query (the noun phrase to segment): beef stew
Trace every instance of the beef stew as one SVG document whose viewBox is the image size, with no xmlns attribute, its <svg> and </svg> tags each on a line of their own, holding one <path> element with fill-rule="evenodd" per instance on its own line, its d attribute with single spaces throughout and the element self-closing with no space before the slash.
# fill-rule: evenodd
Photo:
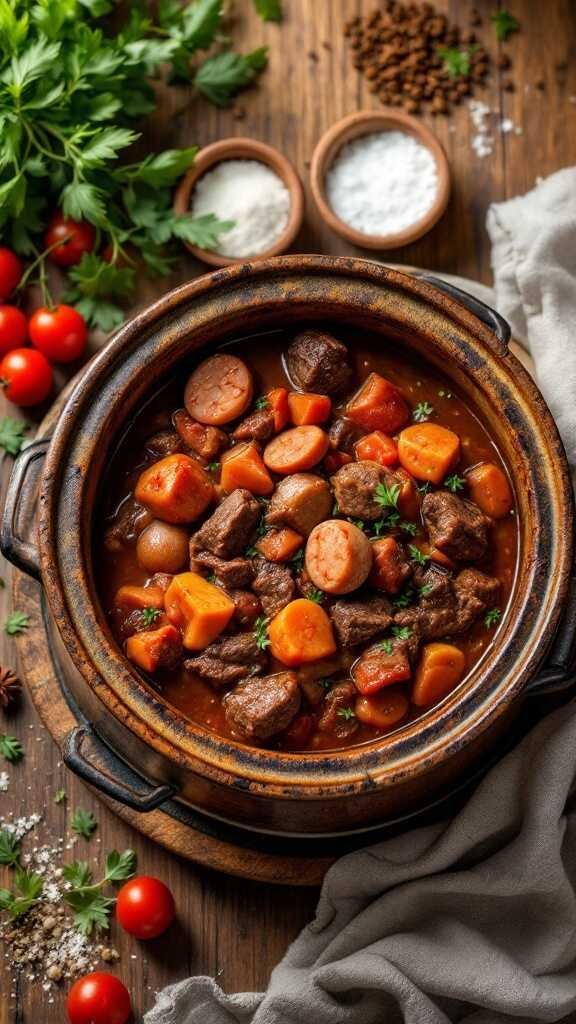
<svg viewBox="0 0 576 1024">
<path fill-rule="evenodd" d="M 347 337 L 345 331 L 314 330 L 254 337 L 203 361 L 160 391 L 135 417 L 114 456 L 104 486 L 102 531 L 95 539 L 95 562 L 102 602 L 115 637 L 131 661 L 171 704 L 198 724 L 240 742 L 298 752 L 366 743 L 425 711 L 461 682 L 484 655 L 504 614 L 515 576 L 518 540 L 513 493 L 503 461 L 479 418 L 434 368 L 413 359 L 404 350 Z"/>
</svg>

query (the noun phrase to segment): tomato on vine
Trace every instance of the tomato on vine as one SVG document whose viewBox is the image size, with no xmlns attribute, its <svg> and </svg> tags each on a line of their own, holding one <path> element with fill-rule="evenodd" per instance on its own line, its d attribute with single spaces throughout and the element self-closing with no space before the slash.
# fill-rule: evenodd
<svg viewBox="0 0 576 1024">
<path fill-rule="evenodd" d="M 32 348 L 16 348 L 6 354 L 0 362 L 0 384 L 4 389 L 5 394 L 9 401 L 24 407 L 37 405 L 47 398 L 52 388 L 52 372 L 49 362 L 42 353 Z"/>
<path fill-rule="evenodd" d="M 79 979 L 72 987 L 67 997 L 67 1011 L 70 1024 L 126 1024 L 132 1012 L 130 996 L 126 988 L 118 978 L 106 972 L 92 972 Z"/>
<path fill-rule="evenodd" d="M 44 238 L 44 244 L 49 253 L 50 259 L 61 267 L 69 267 L 78 264 L 85 252 L 91 252 L 94 248 L 96 240 L 96 230 L 89 222 L 83 221 L 78 222 L 70 218 L 66 218 L 61 212 L 56 212 L 50 220 Z"/>
<path fill-rule="evenodd" d="M 60 304 L 52 308 L 47 306 L 38 308 L 32 315 L 29 322 L 29 335 L 34 347 L 50 359 L 56 362 L 68 363 L 77 359 L 85 352 L 88 334 L 86 323 L 80 313 L 72 307 L 64 304 Z"/>
<path fill-rule="evenodd" d="M 138 876 L 128 881 L 118 892 L 116 910 L 117 919 L 124 930 L 139 939 L 152 939 L 162 934 L 170 925 L 174 919 L 176 911 L 174 899 L 169 888 L 159 879 L 149 876 Z"/>
<path fill-rule="evenodd" d="M 4 355 L 12 349 L 21 347 L 26 343 L 28 335 L 28 330 L 27 319 L 23 312 L 16 306 L 8 305 L 0 305 L 0 356 Z"/>
<path fill-rule="evenodd" d="M 23 267 L 20 260 L 13 251 L 6 247 L 0 247 L 0 303 L 8 299 L 20 282 L 23 271 Z"/>
</svg>

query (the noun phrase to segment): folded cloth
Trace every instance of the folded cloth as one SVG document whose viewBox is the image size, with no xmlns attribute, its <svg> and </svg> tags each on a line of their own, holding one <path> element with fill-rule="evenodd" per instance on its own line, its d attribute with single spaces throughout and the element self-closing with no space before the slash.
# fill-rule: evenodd
<svg viewBox="0 0 576 1024">
<path fill-rule="evenodd" d="M 570 800 L 576 773 L 576 706 L 574 702 L 549 716 L 488 774 L 461 812 L 450 822 L 415 830 L 342 858 L 326 875 L 314 921 L 303 931 L 273 972 L 267 992 L 226 995 L 210 977 L 192 978 L 163 990 L 144 1024 L 398 1024 L 503 1024 L 576 1020 L 576 813 Z M 576 342 L 570 338 L 576 302 L 576 169 L 559 172 L 526 196 L 490 207 L 487 224 L 493 244 L 496 308 L 510 321 L 514 335 L 533 356 L 539 383 L 560 426 L 572 465 L 576 464 Z M 492 295 L 483 287 L 453 278 L 460 286 L 492 304 Z"/>
<path fill-rule="evenodd" d="M 492 261 L 495 283 L 496 308 L 509 321 L 514 335 L 524 340 L 534 360 L 536 379 L 556 420 L 572 466 L 576 463 L 576 338 L 574 326 L 576 298 L 576 168 L 566 168 L 550 176 L 525 195 L 489 207 L 487 226 L 492 244 Z"/>
</svg>

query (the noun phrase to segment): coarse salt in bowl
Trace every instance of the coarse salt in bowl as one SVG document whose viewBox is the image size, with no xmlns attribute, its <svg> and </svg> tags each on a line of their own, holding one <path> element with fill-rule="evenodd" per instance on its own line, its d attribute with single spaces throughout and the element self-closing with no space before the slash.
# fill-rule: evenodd
<svg viewBox="0 0 576 1024">
<path fill-rule="evenodd" d="M 331 228 L 352 243 L 361 247 L 388 249 L 407 244 L 422 236 L 439 220 L 447 205 L 450 188 L 450 175 L 444 151 L 435 136 L 416 119 L 395 111 L 370 111 L 353 115 L 334 125 L 320 141 L 313 156 L 311 171 L 312 192 L 320 213 Z"/>
</svg>

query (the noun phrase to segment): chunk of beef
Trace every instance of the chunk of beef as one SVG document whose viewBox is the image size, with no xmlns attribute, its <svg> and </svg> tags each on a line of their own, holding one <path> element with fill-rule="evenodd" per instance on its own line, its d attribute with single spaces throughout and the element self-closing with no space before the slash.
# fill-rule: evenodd
<svg viewBox="0 0 576 1024">
<path fill-rule="evenodd" d="M 237 441 L 244 441 L 253 440 L 262 442 L 268 440 L 274 432 L 274 412 L 270 409 L 265 408 L 256 410 L 244 419 L 236 428 L 230 436 Z"/>
<path fill-rule="evenodd" d="M 132 543 L 138 535 L 154 518 L 151 512 L 144 508 L 129 497 L 117 510 L 110 525 L 106 529 L 104 533 L 104 546 L 108 552 L 118 552 Z"/>
<path fill-rule="evenodd" d="M 419 599 L 418 606 L 398 612 L 395 616 L 396 624 L 417 629 L 424 640 L 433 640 L 466 632 L 480 614 L 496 602 L 500 582 L 474 569 L 464 570 L 454 580 L 448 575 L 430 567 L 425 573 L 416 574 L 415 583 L 418 588 L 425 588 Z"/>
<path fill-rule="evenodd" d="M 266 521 L 269 526 L 284 526 L 292 528 L 304 536 L 308 536 L 314 527 L 330 516 L 333 502 L 328 483 L 322 477 L 309 473 L 296 473 L 282 479 L 278 484 L 270 501 L 266 515 Z"/>
<path fill-rule="evenodd" d="M 361 432 L 358 427 L 353 421 L 346 418 L 338 418 L 333 421 L 328 431 L 329 438 L 331 447 L 347 453 L 353 455 L 355 442 L 359 439 Z"/>
<path fill-rule="evenodd" d="M 334 686 L 327 694 L 324 701 L 324 708 L 317 725 L 320 731 L 332 733 L 337 739 L 345 739 L 352 735 L 358 728 L 358 720 L 354 717 L 348 717 L 339 713 L 348 709 L 353 710 L 357 694 L 354 684 L 350 681 L 345 681 Z"/>
<path fill-rule="evenodd" d="M 346 346 L 327 333 L 319 330 L 309 330 L 298 334 L 289 347 L 286 356 L 288 370 L 291 378 L 299 389 L 333 395 L 342 393 L 350 386 L 352 371 Z"/>
<path fill-rule="evenodd" d="M 194 420 L 185 410 L 181 409 L 174 414 L 173 420 L 175 428 L 185 445 L 195 453 L 208 461 L 214 460 L 229 444 L 228 435 L 222 430 L 216 427 L 201 424 Z"/>
<path fill-rule="evenodd" d="M 155 457 L 160 458 L 182 451 L 183 447 L 182 441 L 177 431 L 165 430 L 154 434 L 146 439 L 145 444 L 146 451 Z"/>
<path fill-rule="evenodd" d="M 394 474 L 377 463 L 366 460 L 367 461 L 352 462 L 341 467 L 331 479 L 339 509 L 342 514 L 356 518 L 373 521 L 382 517 L 384 508 L 376 499 L 376 491 L 379 484 L 384 484 L 390 488 L 399 482 Z"/>
<path fill-rule="evenodd" d="M 330 609 L 330 613 L 340 644 L 346 647 L 366 643 L 379 633 L 385 631 L 391 624 L 393 620 L 390 602 L 382 597 L 375 596 L 364 600 L 337 600 Z"/>
<path fill-rule="evenodd" d="M 231 587 L 235 588 L 249 586 L 254 576 L 254 566 L 250 558 L 240 556 L 230 559 L 223 559 L 209 552 L 195 549 L 195 537 L 191 542 L 191 571 L 206 569 L 214 573 L 217 580 L 225 587 Z"/>
<path fill-rule="evenodd" d="M 227 589 L 227 593 L 232 600 L 235 606 L 234 619 L 242 628 L 248 628 L 253 627 L 256 620 L 262 613 L 262 606 L 258 597 L 249 590 L 239 589 Z"/>
<path fill-rule="evenodd" d="M 255 564 L 256 573 L 252 588 L 260 599 L 264 614 L 270 618 L 282 610 L 294 597 L 295 591 L 295 584 L 290 570 L 287 566 L 262 560 L 258 560 Z"/>
<path fill-rule="evenodd" d="M 115 633 L 122 641 L 139 632 L 149 631 L 153 628 L 156 629 L 168 624 L 169 621 L 166 615 L 162 613 L 155 619 L 152 627 L 150 622 L 143 614 L 143 609 L 135 609 L 129 610 L 125 609 L 115 608 L 112 612 L 112 616 L 114 621 Z"/>
<path fill-rule="evenodd" d="M 475 503 L 457 496 L 447 491 L 437 491 L 426 495 L 423 502 L 422 509 L 424 520 L 429 533 L 431 544 L 454 560 L 473 561 L 483 557 L 486 552 L 488 543 L 487 531 L 492 522 L 479 508 Z"/>
<path fill-rule="evenodd" d="M 300 708 L 301 696 L 295 673 L 288 671 L 259 678 L 248 679 L 238 685 L 224 700 L 225 713 L 228 724 L 245 738 L 251 740 L 257 739 L 265 740 L 282 731 L 288 726 Z"/>
<path fill-rule="evenodd" d="M 267 661 L 267 655 L 258 649 L 254 635 L 249 632 L 225 638 L 208 646 L 200 655 L 185 660 L 184 666 L 187 671 L 193 672 L 217 686 L 225 686 L 261 672 Z"/>
<path fill-rule="evenodd" d="M 249 543 L 261 513 L 261 505 L 246 489 L 236 489 L 223 500 L 194 536 L 194 545 L 197 550 L 206 550 L 221 558 L 232 558 L 245 550 Z"/>
<path fill-rule="evenodd" d="M 498 579 L 488 576 L 477 569 L 469 568 L 460 572 L 454 581 L 454 589 L 460 615 L 473 620 L 497 604 L 500 590 L 500 583 Z"/>
</svg>

